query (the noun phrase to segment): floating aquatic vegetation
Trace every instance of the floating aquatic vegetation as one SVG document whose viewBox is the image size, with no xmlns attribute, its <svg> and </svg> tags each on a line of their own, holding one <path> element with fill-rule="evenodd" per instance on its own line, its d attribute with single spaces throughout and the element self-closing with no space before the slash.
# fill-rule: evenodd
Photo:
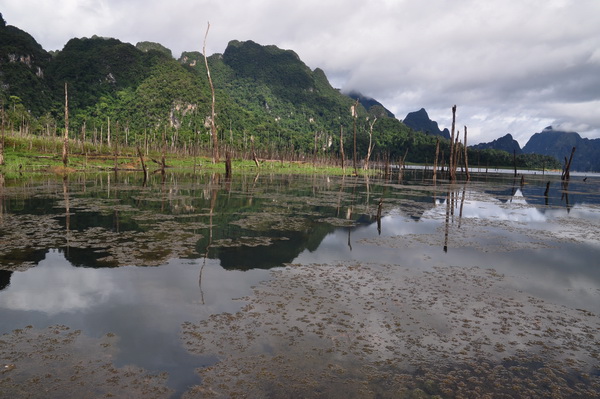
<svg viewBox="0 0 600 399">
<path fill-rule="evenodd" d="M 239 313 L 215 315 L 202 322 L 184 324 L 183 340 L 191 352 L 198 354 L 215 353 L 221 359 L 216 365 L 199 370 L 204 382 L 190 391 L 186 397 L 230 397 L 243 394 L 248 396 L 397 397 L 421 392 L 427 396 L 477 392 L 482 396 L 515 392 L 544 397 L 558 391 L 570 392 L 572 397 L 586 397 L 599 389 L 598 362 L 600 338 L 600 318 L 591 312 L 565 308 L 548 303 L 511 288 L 504 282 L 509 278 L 494 271 L 475 268 L 439 267 L 428 273 L 406 269 L 396 265 L 364 264 L 313 264 L 292 266 L 274 273 L 274 278 L 256 288 L 253 296 L 244 299 L 248 303 Z"/>
<path fill-rule="evenodd" d="M 79 330 L 74 331 L 65 326 L 55 325 L 43 330 L 36 329 L 30 326 L 0 336 L 0 397 L 13 398 L 115 397 L 168 398 L 172 392 L 166 385 L 167 374 L 152 374 L 142 369 L 130 366 L 116 367 L 113 363 L 117 349 L 118 337 L 110 333 L 98 338 L 87 337 Z"/>
</svg>

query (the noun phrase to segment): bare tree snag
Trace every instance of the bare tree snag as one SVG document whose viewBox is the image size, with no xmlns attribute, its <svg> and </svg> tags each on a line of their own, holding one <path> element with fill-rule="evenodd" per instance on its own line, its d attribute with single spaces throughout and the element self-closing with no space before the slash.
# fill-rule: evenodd
<svg viewBox="0 0 600 399">
<path fill-rule="evenodd" d="M 358 176 L 357 167 L 357 151 L 356 149 L 357 145 L 357 141 L 356 120 L 358 115 L 358 111 L 357 108 L 359 103 L 358 99 L 357 99 L 354 105 L 351 106 L 351 112 L 353 120 L 353 141 L 354 139 L 353 148 L 353 162 L 354 174 Z"/>
<path fill-rule="evenodd" d="M 340 147 L 341 165 L 341 166 L 344 172 L 345 170 L 345 166 L 344 161 L 345 163 L 345 158 L 343 142 L 343 127 L 344 126 L 340 125 Z"/>
<path fill-rule="evenodd" d="M 567 182 L 570 178 L 570 169 L 573 157 L 576 150 L 576 147 L 572 147 L 572 149 L 570 157 L 568 161 L 567 161 L 565 156 L 565 168 L 561 177 L 561 180 L 567 180 Z"/>
<path fill-rule="evenodd" d="M 2 113 L 1 120 L 2 128 L 1 126 L 2 134 L 2 135 L 0 139 L 0 165 L 4 165 L 5 164 L 4 157 L 4 152 L 5 132 L 5 118 L 4 105 L 3 101 L 0 105 L 0 112 Z"/>
<path fill-rule="evenodd" d="M 376 116 L 373 121 L 369 123 L 369 143 L 368 147 L 367 154 L 365 161 L 364 169 L 367 170 L 369 169 L 369 162 L 372 152 L 374 145 L 372 142 L 373 127 L 375 123 L 377 120 Z"/>
<path fill-rule="evenodd" d="M 437 174 L 438 163 L 439 151 L 440 148 L 439 135 L 436 140 L 436 149 L 434 161 L 433 172 L 433 181 L 434 185 L 436 184 Z"/>
<path fill-rule="evenodd" d="M 253 159 L 258 169 L 260 166 L 260 164 L 257 158 L 254 145 L 254 139 L 253 135 L 250 136 L 252 155 Z"/>
<path fill-rule="evenodd" d="M 225 174 L 226 179 L 231 179 L 232 175 L 232 166 L 230 152 L 228 151 L 226 151 L 226 159 L 225 163 L 226 175 Z"/>
<path fill-rule="evenodd" d="M 68 140 L 69 126 L 68 103 L 68 87 L 66 81 L 64 86 L 65 94 L 65 131 L 63 140 L 62 157 L 63 164 L 66 169 L 68 162 Z"/>
<path fill-rule="evenodd" d="M 471 181 L 471 178 L 468 165 L 468 157 L 467 138 L 467 126 L 464 126 L 464 160 L 466 176 L 467 181 Z"/>
<path fill-rule="evenodd" d="M 516 154 L 516 150 L 513 150 L 513 156 L 514 172 L 514 177 L 517 177 L 518 173 L 517 174 L 517 169 Z"/>
<path fill-rule="evenodd" d="M 450 180 L 452 183 L 456 181 L 455 167 L 454 162 L 455 154 L 454 156 L 455 148 L 455 133 L 456 111 L 456 105 L 452 106 L 452 110 L 453 118 L 452 116 L 451 137 L 450 147 L 449 166 L 449 170 Z"/>
<path fill-rule="evenodd" d="M 206 54 L 206 42 L 210 27 L 210 23 L 208 23 L 204 41 L 203 49 L 203 53 L 207 75 L 212 94 L 211 113 L 210 123 L 211 129 L 211 133 L 213 140 L 213 163 L 219 163 L 219 152 L 217 131 L 215 121 L 215 92 L 212 80 L 210 73 L 208 62 Z"/>
<path fill-rule="evenodd" d="M 143 185 L 145 188 L 147 181 L 148 173 L 147 169 L 142 152 L 138 144 L 137 148 L 138 156 L 139 156 L 143 171 L 144 175 Z"/>
</svg>

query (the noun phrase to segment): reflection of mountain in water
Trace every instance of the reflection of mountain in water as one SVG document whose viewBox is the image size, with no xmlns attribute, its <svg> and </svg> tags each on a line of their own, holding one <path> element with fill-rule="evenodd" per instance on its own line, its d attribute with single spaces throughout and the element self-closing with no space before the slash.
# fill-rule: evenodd
<svg viewBox="0 0 600 399">
<path fill-rule="evenodd" d="M 0 270 L 0 290 L 4 289 L 10 285 L 10 280 L 13 272 L 12 271 Z"/>
<path fill-rule="evenodd" d="M 578 204 L 600 204 L 600 196 L 594 190 L 594 185 L 584 182 L 580 179 L 572 180 L 566 183 L 559 180 L 535 181 L 521 185 L 519 180 L 515 178 L 513 186 L 505 187 L 501 189 L 486 189 L 485 192 L 497 198 L 503 202 L 510 202 L 519 191 L 527 204 L 531 205 L 540 206 L 540 211 L 544 212 L 546 206 L 551 207 L 563 207 L 570 208 Z M 550 183 L 547 197 L 545 194 L 546 190 L 546 185 L 549 181 Z"/>
</svg>

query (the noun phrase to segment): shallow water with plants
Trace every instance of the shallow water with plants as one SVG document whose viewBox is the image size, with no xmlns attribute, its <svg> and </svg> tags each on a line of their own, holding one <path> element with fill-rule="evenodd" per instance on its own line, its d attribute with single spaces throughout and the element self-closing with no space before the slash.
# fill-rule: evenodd
<svg viewBox="0 0 600 399">
<path fill-rule="evenodd" d="M 0 176 L 0 397 L 323 397 L 356 398 L 477 397 L 594 397 L 600 392 L 600 216 L 600 176 L 573 176 L 567 185 L 554 175 L 530 174 L 515 179 L 509 174 L 478 173 L 467 183 L 434 182 L 425 170 L 409 170 L 400 178 L 244 173 L 227 180 L 220 174 L 170 173 L 153 175 L 145 182 L 139 173 L 72 174 L 67 176 L 26 175 L 13 179 Z"/>
</svg>

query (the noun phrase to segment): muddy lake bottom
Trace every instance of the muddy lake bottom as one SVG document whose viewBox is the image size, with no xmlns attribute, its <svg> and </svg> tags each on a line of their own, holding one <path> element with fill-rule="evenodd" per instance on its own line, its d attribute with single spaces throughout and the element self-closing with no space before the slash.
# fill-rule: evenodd
<svg viewBox="0 0 600 399">
<path fill-rule="evenodd" d="M 360 177 L 239 175 L 228 181 L 217 175 L 170 174 L 152 177 L 145 185 L 137 174 L 101 174 L 60 177 L 34 176 L 13 181 L 0 179 L 0 398 L 142 397 L 147 398 L 269 398 L 499 398 L 528 397 L 589 398 L 600 396 L 600 176 L 575 177 L 565 186 L 557 176 L 526 175 L 524 182 L 505 175 L 480 174 L 468 183 L 431 182 L 421 171 L 412 171 L 402 181 Z"/>
</svg>

